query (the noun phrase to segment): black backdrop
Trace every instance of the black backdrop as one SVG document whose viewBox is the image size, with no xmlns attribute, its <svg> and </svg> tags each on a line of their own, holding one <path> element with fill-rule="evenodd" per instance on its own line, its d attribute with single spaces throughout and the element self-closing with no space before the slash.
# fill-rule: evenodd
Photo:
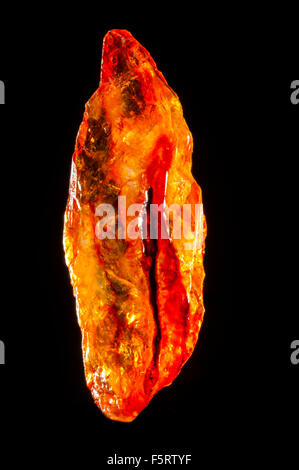
<svg viewBox="0 0 299 470">
<path fill-rule="evenodd" d="M 112 7 L 109 12 L 84 11 L 76 23 L 47 11 L 39 19 L 18 11 L 18 22 L 7 16 L 7 28 L 1 31 L 1 79 L 6 85 L 6 104 L 1 107 L 1 141 L 2 259 L 3 285 L 0 336 L 6 347 L 6 366 L 0 366 L 1 451 L 12 460 L 41 464 L 40 454 L 45 462 L 92 465 L 103 468 L 109 455 L 141 455 L 146 458 L 155 453 L 191 453 L 193 467 L 200 467 L 202 460 L 242 465 L 249 460 L 268 463 L 273 457 L 289 458 L 294 450 L 298 420 L 298 367 L 290 364 L 290 343 L 299 336 L 296 300 L 296 208 L 296 160 L 298 156 L 298 137 L 299 107 L 290 103 L 290 83 L 299 77 L 294 42 L 268 21 L 246 20 L 244 12 L 235 20 L 227 10 L 225 17 L 174 9 L 163 18 L 149 9 L 148 14 L 129 11 L 116 19 Z M 206 314 L 194 353 L 173 385 L 159 392 L 135 421 L 129 424 L 110 421 L 96 408 L 85 385 L 80 345 L 81 337 L 75 314 L 75 304 L 63 255 L 62 240 L 63 214 L 67 197 L 71 158 L 85 103 L 98 86 L 102 38 L 112 28 L 128 29 L 149 51 L 172 88 L 177 92 L 194 139 L 193 172 L 202 189 L 208 228 L 205 263 L 206 275 L 204 290 Z M 287 447 L 282 447 L 282 438 L 287 438 Z"/>
</svg>

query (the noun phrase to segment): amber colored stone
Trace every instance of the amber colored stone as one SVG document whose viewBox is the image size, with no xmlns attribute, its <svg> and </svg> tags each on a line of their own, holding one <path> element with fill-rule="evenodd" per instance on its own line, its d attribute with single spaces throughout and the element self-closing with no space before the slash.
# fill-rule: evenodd
<svg viewBox="0 0 299 470">
<path fill-rule="evenodd" d="M 127 207 L 134 203 L 143 204 L 148 225 L 148 204 L 202 204 L 201 191 L 191 173 L 192 147 L 192 136 L 183 117 L 182 108 L 176 93 L 171 89 L 148 52 L 126 30 L 111 30 L 104 37 L 100 86 L 87 103 L 73 154 L 69 196 L 65 213 L 64 236 L 64 250 L 76 301 L 77 315 L 82 334 L 83 357 L 87 384 L 97 405 L 107 417 L 120 421 L 132 421 L 147 405 L 156 392 L 172 383 L 194 350 L 204 313 L 202 291 L 204 276 L 203 260 L 206 225 L 204 221 L 202 244 L 199 248 L 191 250 L 184 249 L 185 239 L 150 239 L 149 233 L 145 239 L 99 239 L 94 232 L 99 217 L 95 214 L 98 204 L 110 203 L 117 209 L 118 196 L 125 196 Z"/>
</svg>

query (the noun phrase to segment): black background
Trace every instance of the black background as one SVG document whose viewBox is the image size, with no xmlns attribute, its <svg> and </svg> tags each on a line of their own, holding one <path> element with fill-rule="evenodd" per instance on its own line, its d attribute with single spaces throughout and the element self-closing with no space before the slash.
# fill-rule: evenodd
<svg viewBox="0 0 299 470">
<path fill-rule="evenodd" d="M 236 20 L 230 13 L 200 14 L 181 6 L 181 11 L 174 8 L 163 17 L 151 9 L 142 13 L 132 9 L 116 16 L 114 9 L 94 11 L 82 9 L 76 20 L 46 11 L 38 18 L 18 10 L 18 22 L 7 16 L 7 28 L 1 31 L 1 79 L 6 85 L 6 104 L 0 108 L 1 124 L 2 305 L 0 338 L 6 344 L 6 365 L 0 368 L 1 451 L 13 461 L 28 461 L 33 465 L 45 462 L 92 465 L 102 469 L 110 455 L 141 455 L 146 458 L 155 453 L 191 453 L 193 466 L 198 468 L 205 457 L 211 466 L 216 462 L 234 465 L 292 459 L 298 427 L 298 367 L 290 364 L 290 343 L 299 337 L 296 265 L 297 176 L 299 107 L 290 103 L 290 83 L 299 77 L 296 43 L 268 18 L 263 21 L 241 12 Z M 193 172 L 202 189 L 208 228 L 205 263 L 206 277 L 204 291 L 206 315 L 194 353 L 173 384 L 156 395 L 148 406 L 132 424 L 109 421 L 96 407 L 85 384 L 81 352 L 81 337 L 75 314 L 75 304 L 63 255 L 62 240 L 63 215 L 67 197 L 71 158 L 85 103 L 98 86 L 102 38 L 112 28 L 128 29 L 149 51 L 172 88 L 177 92 L 194 139 Z"/>
</svg>

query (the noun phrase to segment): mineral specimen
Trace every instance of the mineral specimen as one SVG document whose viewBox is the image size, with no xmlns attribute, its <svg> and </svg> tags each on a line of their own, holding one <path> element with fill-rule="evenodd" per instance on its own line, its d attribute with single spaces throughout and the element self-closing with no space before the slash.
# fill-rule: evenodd
<svg viewBox="0 0 299 470">
<path fill-rule="evenodd" d="M 173 382 L 195 347 L 204 312 L 202 293 L 204 276 L 203 259 L 206 230 L 205 218 L 199 229 L 195 212 L 191 210 L 191 223 L 181 237 L 175 235 L 175 210 L 172 218 L 169 212 L 168 237 L 163 233 L 166 209 L 174 204 L 177 211 L 183 206 L 202 205 L 201 192 L 191 173 L 192 136 L 185 122 L 178 97 L 168 84 L 148 52 L 125 30 L 111 30 L 104 37 L 100 85 L 87 103 L 73 153 L 69 196 L 65 213 L 64 232 L 64 250 L 76 301 L 77 315 L 82 334 L 82 344 L 86 381 L 96 403 L 106 416 L 115 420 L 128 422 L 133 420 L 147 405 L 156 392 Z M 156 214 L 158 231 L 152 231 L 151 207 L 156 205 L 162 210 Z M 128 216 L 135 216 L 135 229 L 132 234 L 132 221 Z M 177 217 L 182 223 L 184 218 L 181 212 Z M 125 209 L 121 209 L 120 202 L 127 204 Z M 113 216 L 117 227 L 110 223 Z M 137 218 L 136 207 L 141 209 Z"/>
</svg>

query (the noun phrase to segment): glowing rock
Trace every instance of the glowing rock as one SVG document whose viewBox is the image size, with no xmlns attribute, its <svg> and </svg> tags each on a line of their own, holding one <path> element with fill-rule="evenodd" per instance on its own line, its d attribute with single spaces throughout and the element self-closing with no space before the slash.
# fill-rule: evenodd
<svg viewBox="0 0 299 470">
<path fill-rule="evenodd" d="M 194 230 L 197 223 L 193 212 L 191 219 L 191 250 L 186 248 L 186 236 L 180 239 L 173 236 L 174 222 L 169 224 L 169 239 L 150 239 L 150 204 L 178 205 L 201 204 L 201 191 L 191 174 L 192 136 L 184 120 L 179 99 L 169 86 L 147 51 L 126 30 L 111 30 L 104 38 L 100 86 L 86 104 L 83 120 L 78 133 L 72 165 L 69 197 L 65 214 L 64 237 L 64 249 L 76 300 L 77 314 L 82 333 L 82 345 L 86 380 L 96 403 L 107 417 L 121 421 L 132 421 L 148 403 L 157 391 L 172 383 L 195 347 L 204 312 L 202 293 L 204 275 L 203 258 L 206 229 L 204 218 L 201 232 Z M 97 208 L 102 204 L 110 204 L 115 210 L 117 224 L 126 232 L 115 230 L 116 238 L 112 238 L 108 230 L 106 239 L 102 239 L 96 234 L 100 216 Z M 121 234 L 128 232 L 130 220 L 119 208 L 120 196 L 126 197 L 126 208 L 133 204 L 141 204 L 143 208 L 139 215 L 139 230 L 148 228 L 146 236 L 133 239 Z"/>
</svg>

